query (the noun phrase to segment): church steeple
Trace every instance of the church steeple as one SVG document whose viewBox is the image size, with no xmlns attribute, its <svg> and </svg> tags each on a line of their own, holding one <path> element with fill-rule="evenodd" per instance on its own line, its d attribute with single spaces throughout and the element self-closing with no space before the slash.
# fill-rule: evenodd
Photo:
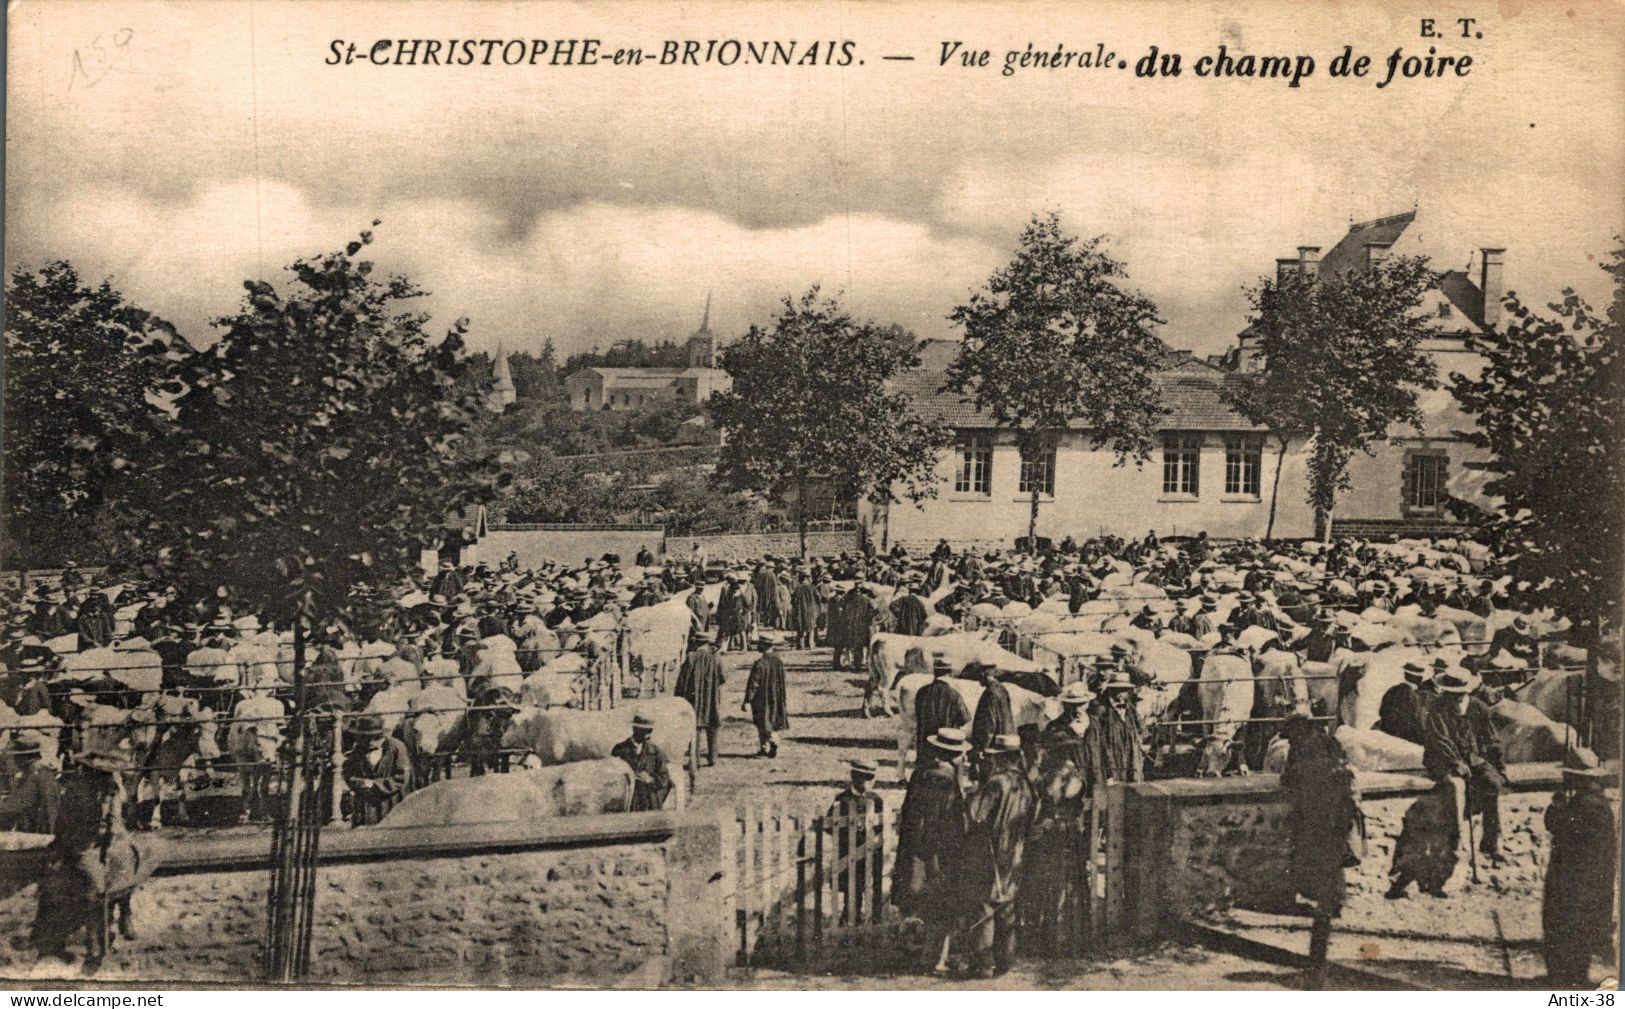
<svg viewBox="0 0 1625 1009">
<path fill-rule="evenodd" d="M 688 366 L 692 368 L 715 368 L 715 353 L 714 338 L 709 325 L 709 317 L 711 305 L 711 294 L 708 290 L 700 328 L 689 337 L 687 344 Z"/>
<path fill-rule="evenodd" d="M 495 412 L 499 412 L 516 401 L 516 388 L 513 381 L 509 364 L 503 345 L 499 343 L 496 352 L 492 372 L 493 381 L 488 397 L 488 408 Z"/>
</svg>

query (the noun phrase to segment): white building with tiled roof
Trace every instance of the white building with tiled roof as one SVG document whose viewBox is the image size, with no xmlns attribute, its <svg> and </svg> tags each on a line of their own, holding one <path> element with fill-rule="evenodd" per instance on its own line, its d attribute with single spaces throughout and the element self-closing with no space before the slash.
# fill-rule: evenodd
<svg viewBox="0 0 1625 1009">
<path fill-rule="evenodd" d="M 1169 351 L 1155 380 L 1166 412 L 1157 425 L 1156 447 L 1147 463 L 1118 465 L 1110 447 L 1095 448 L 1082 425 L 1057 437 L 1055 447 L 1031 466 L 1023 461 L 1014 432 L 1002 429 L 960 395 L 943 391 L 946 367 L 959 348 L 953 341 L 932 341 L 922 350 L 922 367 L 899 380 L 924 415 L 937 417 L 954 431 L 954 443 L 938 466 L 938 496 L 917 505 L 905 502 L 885 507 L 864 506 L 859 513 L 875 542 L 930 546 L 940 537 L 957 544 L 1007 545 L 1027 532 L 1033 480 L 1041 489 L 1037 535 L 1056 541 L 1110 534 L 1138 537 L 1153 529 L 1161 536 L 1208 534 L 1220 538 L 1262 536 L 1269 522 L 1269 492 L 1275 477 L 1277 453 L 1266 449 L 1266 432 L 1226 405 L 1219 390 L 1234 375 L 1183 352 Z M 1281 536 L 1307 536 L 1313 531 L 1313 517 L 1299 492 L 1278 502 L 1275 530 Z M 1302 452 L 1287 453 L 1282 486 L 1303 486 Z"/>
<path fill-rule="evenodd" d="M 642 409 L 674 400 L 703 404 L 713 393 L 731 388 L 731 380 L 725 371 L 715 366 L 716 357 L 715 338 L 709 327 L 710 299 L 708 295 L 701 327 L 689 337 L 686 346 L 688 361 L 686 367 L 587 367 L 572 373 L 564 381 L 570 407 L 575 410 L 601 410 L 620 411 Z"/>
<path fill-rule="evenodd" d="M 955 443 L 938 465 L 938 496 L 917 505 L 863 506 L 860 516 L 876 544 L 986 543 L 1006 545 L 1027 532 L 1032 480 L 1041 488 L 1037 535 L 1054 540 L 1111 534 L 1138 537 L 1150 529 L 1165 537 L 1205 531 L 1217 538 L 1262 537 L 1270 526 L 1271 493 L 1279 461 L 1280 483 L 1275 499 L 1274 536 L 1291 538 L 1315 535 L 1315 515 L 1306 502 L 1306 445 L 1291 445 L 1283 458 L 1276 438 L 1228 406 L 1220 393 L 1236 372 L 1172 350 L 1155 379 L 1166 413 L 1157 426 L 1157 443 L 1149 462 L 1119 465 L 1109 448 L 1094 448 L 1082 426 L 1060 435 L 1054 449 L 1030 466 L 1022 460 L 1013 431 L 1002 430 L 964 398 L 943 390 L 946 369 L 959 348 L 952 340 L 927 343 L 920 368 L 898 380 L 923 413 L 941 419 L 954 433 Z M 1397 534 L 1440 530 L 1453 524 L 1445 503 L 1452 497 L 1482 504 L 1483 473 L 1469 465 L 1484 456 L 1462 437 L 1471 422 L 1445 389 L 1423 394 L 1424 430 L 1394 431 L 1396 442 L 1380 444 L 1351 462 L 1352 488 L 1339 496 L 1334 522 L 1336 531 Z M 1465 271 L 1447 271 L 1423 303 L 1435 335 L 1424 343 L 1446 384 L 1452 371 L 1474 374 L 1482 362 L 1465 347 L 1464 337 L 1498 323 L 1503 248 L 1479 249 L 1476 277 Z M 1414 211 L 1354 225 L 1323 259 L 1319 247 L 1301 246 L 1297 256 L 1277 261 L 1277 270 L 1314 270 L 1320 276 L 1367 267 L 1389 255 L 1439 254 L 1420 242 Z M 1257 366 L 1251 333 L 1242 333 L 1231 359 L 1241 369 Z"/>
</svg>

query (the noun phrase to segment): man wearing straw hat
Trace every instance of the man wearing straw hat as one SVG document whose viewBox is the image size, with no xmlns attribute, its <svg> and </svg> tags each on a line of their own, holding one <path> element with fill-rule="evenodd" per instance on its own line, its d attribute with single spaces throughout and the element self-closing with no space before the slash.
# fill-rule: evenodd
<svg viewBox="0 0 1625 1009">
<path fill-rule="evenodd" d="M 35 735 L 18 733 L 8 752 L 21 772 L 10 793 L 0 800 L 0 829 L 39 834 L 54 834 L 60 801 L 60 790 L 55 773 L 41 762 L 41 742 Z"/>
<path fill-rule="evenodd" d="M 1021 891 L 1024 921 L 1040 931 L 1039 949 L 1056 950 L 1062 914 L 1073 896 L 1081 834 L 1079 822 L 1090 780 L 1097 777 L 1083 742 L 1089 726 L 1088 706 L 1097 695 L 1080 679 L 1063 688 L 1057 698 L 1063 713 L 1045 727 L 1039 741 L 1037 777 L 1039 810 L 1027 859 L 1026 880 Z"/>
<path fill-rule="evenodd" d="M 977 915 L 969 929 L 975 973 L 985 978 L 1006 972 L 1013 963 L 1016 939 L 1016 902 L 1025 847 L 1038 807 L 1037 796 L 1021 764 L 1021 743 L 1018 735 L 1007 733 L 994 736 L 982 750 L 984 780 L 966 802 L 968 830 L 963 850 L 965 859 L 962 881 Z"/>
<path fill-rule="evenodd" d="M 1472 693 L 1480 684 L 1480 678 L 1470 671 L 1447 669 L 1435 674 L 1432 682 L 1440 697 L 1432 704 L 1424 721 L 1424 771 L 1436 781 L 1458 778 L 1466 785 L 1465 815 L 1470 829 L 1472 815 L 1483 814 L 1483 834 L 1478 847 L 1494 866 L 1505 864 L 1499 852 L 1499 797 L 1505 781 L 1505 765 L 1487 706 Z"/>
<path fill-rule="evenodd" d="M 631 736 L 617 744 L 611 751 L 611 756 L 623 760 L 632 770 L 634 777 L 631 812 L 661 810 L 673 786 L 664 755 L 651 738 L 654 727 L 654 721 L 641 711 L 633 715 Z"/>
<path fill-rule="evenodd" d="M 1377 729 L 1420 746 L 1424 741 L 1423 722 L 1429 696 L 1423 694 L 1420 689 L 1428 674 L 1427 669 L 1418 662 L 1408 661 L 1403 664 L 1403 681 L 1389 688 L 1380 701 Z"/>
<path fill-rule="evenodd" d="M 961 864 L 965 827 L 965 805 L 960 782 L 960 762 L 970 747 L 963 728 L 944 727 L 926 741 L 919 764 L 909 781 L 900 813 L 892 898 L 904 914 L 919 917 L 924 924 L 925 962 L 935 973 L 947 973 L 953 927 L 963 901 L 952 872 Z"/>
<path fill-rule="evenodd" d="M 1592 957 L 1597 954 L 1608 964 L 1616 953 L 1612 943 L 1613 917 L 1618 850 L 1613 811 L 1603 789 L 1620 784 L 1617 767 L 1584 768 L 1569 760 L 1563 771 L 1563 787 L 1553 797 L 1543 820 L 1552 837 L 1551 856 L 1547 866 L 1542 909 L 1543 939 L 1549 982 L 1557 988 L 1590 988 L 1589 970 Z"/>
<path fill-rule="evenodd" d="M 355 742 L 343 763 L 343 777 L 351 795 L 351 826 L 358 827 L 376 824 L 405 796 L 408 786 L 411 763 L 404 745 L 400 740 L 386 734 L 382 719 L 374 715 L 364 715 L 349 726 L 349 733 Z"/>
<path fill-rule="evenodd" d="M 877 827 L 885 803 L 872 787 L 879 768 L 873 761 L 863 757 L 848 760 L 849 782 L 836 796 L 826 814 L 826 831 L 833 832 L 838 863 L 845 866 L 849 850 L 866 851 L 871 819 Z M 848 879 L 848 868 L 842 868 L 835 876 L 836 893 L 853 893 L 852 907 L 843 909 L 842 922 L 863 920 L 863 909 L 868 899 L 867 891 L 876 877 L 871 874 L 870 858 L 864 857 L 852 864 L 852 878 Z M 880 868 L 876 852 L 873 871 L 879 874 Z"/>
</svg>

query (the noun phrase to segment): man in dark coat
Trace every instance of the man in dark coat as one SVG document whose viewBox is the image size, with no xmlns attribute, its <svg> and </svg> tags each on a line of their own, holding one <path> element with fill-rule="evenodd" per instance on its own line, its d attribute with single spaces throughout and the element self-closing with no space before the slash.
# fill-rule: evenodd
<svg viewBox="0 0 1625 1009">
<path fill-rule="evenodd" d="M 952 930 L 964 902 L 952 875 L 961 863 L 966 826 L 965 805 L 959 777 L 959 761 L 970 748 L 962 729 L 946 728 L 930 739 L 909 782 L 899 816 L 892 898 L 904 915 L 919 917 L 925 925 L 924 950 L 926 964 L 937 973 L 947 972 Z"/>
<path fill-rule="evenodd" d="M 765 562 L 758 565 L 751 577 L 750 585 L 753 590 L 757 604 L 758 618 L 762 626 L 776 628 L 781 626 L 782 615 L 778 611 L 776 603 L 776 581 L 772 570 Z"/>
<path fill-rule="evenodd" d="M 78 634 L 81 650 L 93 647 L 105 647 L 111 642 L 115 621 L 114 610 L 99 582 L 93 582 L 78 609 L 74 627 Z"/>
<path fill-rule="evenodd" d="M 826 643 L 832 648 L 832 669 L 838 671 L 845 668 L 846 654 L 850 647 L 850 628 L 847 616 L 851 592 L 843 594 L 831 586 L 832 591 L 828 598 L 826 614 Z M 856 592 L 856 587 L 851 591 Z"/>
<path fill-rule="evenodd" d="M 818 594 L 807 572 L 801 571 L 797 573 L 796 583 L 791 594 L 788 627 L 794 637 L 793 644 L 797 649 L 810 649 L 815 647 L 819 608 Z"/>
<path fill-rule="evenodd" d="M 1283 730 L 1290 746 L 1280 785 L 1288 801 L 1291 845 L 1291 875 L 1295 891 L 1314 905 L 1309 955 L 1312 989 L 1324 988 L 1332 918 L 1339 916 L 1346 896 L 1345 869 L 1359 863 L 1361 854 L 1351 842 L 1351 837 L 1361 837 L 1358 790 L 1340 745 L 1314 722 L 1299 714 L 1288 718 Z"/>
<path fill-rule="evenodd" d="M 1426 708 L 1424 696 L 1419 689 L 1426 675 L 1426 669 L 1420 663 L 1406 662 L 1403 667 L 1404 680 L 1384 693 L 1380 703 L 1378 729 L 1391 735 L 1421 745 L 1423 741 L 1423 720 Z"/>
<path fill-rule="evenodd" d="M 686 604 L 694 618 L 694 629 L 702 633 L 709 631 L 712 615 L 711 606 L 704 596 L 702 583 L 696 581 L 693 585 L 692 590 L 686 597 Z"/>
<path fill-rule="evenodd" d="M 351 823 L 355 828 L 377 824 L 407 793 L 410 778 L 411 764 L 405 745 L 398 739 L 385 733 L 382 718 L 368 715 L 358 719 L 350 731 L 356 741 L 344 760 L 342 772 L 351 796 Z"/>
<path fill-rule="evenodd" d="M 916 752 L 922 755 L 926 753 L 928 740 L 944 727 L 960 729 L 970 721 L 970 714 L 963 699 L 948 680 L 952 668 L 945 659 L 938 657 L 933 659 L 932 668 L 933 681 L 920 689 L 915 697 L 916 739 Z"/>
<path fill-rule="evenodd" d="M 714 766 L 716 761 L 716 739 L 720 724 L 720 693 L 725 680 L 721 660 L 716 650 L 704 638 L 696 637 L 691 641 L 691 649 L 679 673 L 674 690 L 676 696 L 688 701 L 694 709 L 697 727 L 705 733 L 707 740 L 708 766 Z"/>
<path fill-rule="evenodd" d="M 21 772 L 10 793 L 0 800 L 0 829 L 39 834 L 55 834 L 60 799 L 60 790 L 55 773 L 40 762 L 41 746 L 36 738 L 18 738 L 8 751 Z"/>
<path fill-rule="evenodd" d="M 1337 646 L 1336 640 L 1331 631 L 1331 620 L 1322 614 L 1313 617 L 1311 631 L 1295 646 L 1306 661 L 1319 662 L 1328 662 Z"/>
<path fill-rule="evenodd" d="M 1546 875 L 1542 913 L 1544 948 L 1550 984 L 1558 988 L 1590 988 L 1589 971 L 1592 955 L 1600 955 L 1606 964 L 1612 959 L 1613 907 L 1618 853 L 1613 811 L 1602 789 L 1611 782 L 1617 783 L 1617 773 L 1604 768 L 1564 768 L 1564 789 L 1555 794 L 1543 820 L 1553 839 Z"/>
<path fill-rule="evenodd" d="M 1044 728 L 1039 740 L 1036 778 L 1039 808 L 1027 860 L 1026 883 L 1022 888 L 1023 919 L 1027 926 L 1039 930 L 1038 948 L 1046 951 L 1059 949 L 1061 916 L 1073 897 L 1079 859 L 1088 856 L 1080 850 L 1080 817 L 1088 794 L 1084 783 L 1098 778 L 1098 772 L 1090 770 L 1088 752 L 1082 744 L 1089 724 L 1087 709 L 1095 694 L 1080 680 L 1065 686 L 1057 697 L 1063 712 Z"/>
<path fill-rule="evenodd" d="M 849 759 L 849 783 L 836 796 L 826 814 L 826 831 L 833 833 L 838 863 L 845 865 L 852 844 L 860 852 L 866 850 L 871 824 L 878 828 L 885 803 L 872 786 L 879 769 L 874 762 L 865 758 Z M 851 868 L 853 880 L 845 867 L 836 873 L 834 881 L 836 895 L 852 894 L 851 908 L 843 907 L 842 922 L 863 921 L 863 909 L 869 899 L 868 891 L 881 872 L 879 848 L 872 851 L 872 858 L 860 858 Z M 846 824 L 851 821 L 850 843 Z"/>
<path fill-rule="evenodd" d="M 985 779 L 969 798 L 966 806 L 967 832 L 961 878 L 978 916 L 970 931 L 976 972 L 985 978 L 1008 970 L 1014 957 L 1016 938 L 1016 906 L 1025 847 L 1038 807 L 1037 796 L 1021 766 L 1021 746 L 1019 736 L 1011 733 L 995 735 L 983 752 Z"/>
<path fill-rule="evenodd" d="M 1456 776 L 1466 782 L 1466 816 L 1483 813 L 1483 835 L 1478 844 L 1492 866 L 1505 864 L 1499 852 L 1499 797 L 1505 781 L 1505 768 L 1500 747 L 1487 706 L 1471 693 L 1481 684 L 1478 675 L 1463 671 L 1447 670 L 1436 673 L 1432 683 L 1441 696 L 1431 705 L 1424 721 L 1423 762 L 1425 772 L 1437 782 Z"/>
<path fill-rule="evenodd" d="M 1086 787 L 1092 791 L 1096 783 L 1131 782 L 1144 781 L 1144 765 L 1143 734 L 1134 702 L 1136 687 L 1127 670 L 1113 670 L 1100 686 L 1101 699 L 1091 711 L 1090 722 L 1083 739 L 1088 770 L 1100 776 L 1086 781 Z"/>
<path fill-rule="evenodd" d="M 633 716 L 631 737 L 618 743 L 611 751 L 611 756 L 623 760 L 633 770 L 634 778 L 631 812 L 661 810 L 674 785 L 663 754 L 652 740 L 653 720 L 643 714 L 637 714 Z"/>
<path fill-rule="evenodd" d="M 915 637 L 922 636 L 926 625 L 928 615 L 925 603 L 916 593 L 917 583 L 911 581 L 905 589 L 890 605 L 895 633 Z"/>
<path fill-rule="evenodd" d="M 846 598 L 844 617 L 847 631 L 847 644 L 851 651 L 852 671 L 864 671 L 876 619 L 879 615 L 872 590 L 860 585 L 855 585 Z"/>
<path fill-rule="evenodd" d="M 759 642 L 761 655 L 752 665 L 747 681 L 741 710 L 749 710 L 759 735 L 759 755 L 776 758 L 778 751 L 778 733 L 787 730 L 790 725 L 787 713 L 787 695 L 784 664 L 773 651 L 773 641 L 764 635 Z"/>
<path fill-rule="evenodd" d="M 982 780 L 984 770 L 982 756 L 996 736 L 1016 733 L 1017 729 L 1013 713 L 1008 688 L 998 680 L 996 667 L 978 664 L 979 678 L 984 688 L 973 716 L 969 740 L 973 748 L 973 771 L 977 780 Z"/>
</svg>

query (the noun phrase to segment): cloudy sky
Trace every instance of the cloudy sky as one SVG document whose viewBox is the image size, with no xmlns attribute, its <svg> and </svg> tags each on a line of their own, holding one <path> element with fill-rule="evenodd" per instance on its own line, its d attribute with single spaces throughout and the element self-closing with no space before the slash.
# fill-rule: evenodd
<svg viewBox="0 0 1625 1009">
<path fill-rule="evenodd" d="M 1475 56 L 1469 77 L 1394 82 L 1328 80 L 1324 64 L 1346 44 L 1381 61 L 1397 46 L 1424 52 L 1417 20 L 1392 4 L 1192 3 L 1028 5 L 736 4 L 114 3 L 20 0 L 11 7 L 6 211 L 7 269 L 64 257 L 208 343 L 208 319 L 233 309 L 246 276 L 281 281 L 288 260 L 334 248 L 379 217 L 374 259 L 429 288 L 437 321 L 470 316 L 475 347 L 537 348 L 549 336 L 565 352 L 629 336 L 680 337 L 693 328 L 708 290 L 724 337 L 770 317 L 776 298 L 814 283 L 842 292 L 857 313 L 912 326 L 922 337 L 953 337 L 945 314 L 1007 256 L 1025 218 L 1054 207 L 1077 233 L 1105 235 L 1137 285 L 1162 307 L 1169 342 L 1203 351 L 1223 350 L 1244 318 L 1243 287 L 1301 244 L 1332 245 L 1351 221 L 1420 207 L 1413 239 L 1441 265 L 1463 268 L 1478 245 L 1507 246 L 1507 285 L 1544 302 L 1566 285 L 1603 297 L 1599 259 L 1625 227 L 1625 51 L 1617 2 L 1435 4 L 1439 32 L 1455 34 L 1450 18 L 1477 15 L 1483 39 L 1432 39 L 1442 52 Z M 854 39 L 861 67 L 326 67 L 330 42 L 402 38 L 588 38 L 656 51 L 663 39 Z M 1004 51 L 1028 44 L 1093 49 L 1098 41 L 1131 63 L 1152 45 L 1186 54 L 1185 76 L 1150 82 L 1116 70 L 998 72 Z M 1296 90 L 1270 80 L 1196 80 L 1188 64 L 1223 43 L 1232 54 L 1310 53 L 1321 67 Z M 942 40 L 993 50 L 991 69 L 936 65 Z"/>
</svg>

